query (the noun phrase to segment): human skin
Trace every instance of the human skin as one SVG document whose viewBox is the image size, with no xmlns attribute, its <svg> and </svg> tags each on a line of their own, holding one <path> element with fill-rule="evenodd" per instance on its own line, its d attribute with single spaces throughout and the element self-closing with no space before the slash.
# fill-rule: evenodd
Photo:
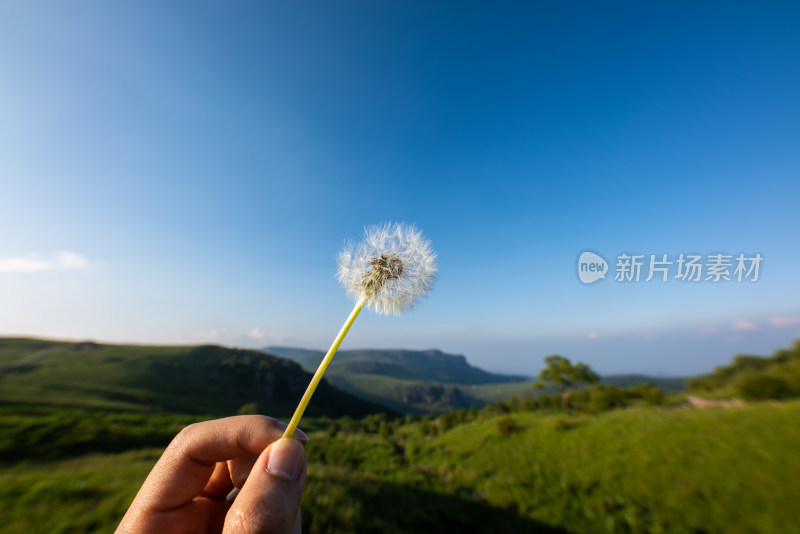
<svg viewBox="0 0 800 534">
<path fill-rule="evenodd" d="M 181 431 L 168 446 L 148 476 L 117 529 L 117 534 L 150 533 L 180 534 L 186 533 L 269 534 L 286 534 L 300 531 L 299 505 L 305 481 L 307 464 L 304 446 L 309 437 L 297 429 L 293 438 L 280 439 L 287 425 L 273 418 L 254 415 L 233 417 L 193 424 Z"/>
</svg>

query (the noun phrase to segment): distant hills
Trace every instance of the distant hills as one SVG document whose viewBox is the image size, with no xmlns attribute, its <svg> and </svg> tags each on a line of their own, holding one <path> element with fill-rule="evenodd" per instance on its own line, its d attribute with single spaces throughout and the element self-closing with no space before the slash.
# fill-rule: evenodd
<svg viewBox="0 0 800 534">
<path fill-rule="evenodd" d="M 211 345 L 191 346 L 157 346 L 81 343 L 19 338 L 0 338 L 0 405 L 98 408 L 128 411 L 155 411 L 222 416 L 248 410 L 285 418 L 291 415 L 324 354 L 320 351 L 285 347 L 268 347 L 263 351 L 236 349 Z M 514 395 L 537 394 L 532 388 L 532 379 L 524 376 L 495 374 L 470 365 L 464 356 L 447 354 L 438 350 L 364 350 L 339 351 L 307 410 L 309 416 L 356 417 L 383 411 L 406 413 L 445 412 L 454 409 L 479 408 Z M 603 376 L 603 382 L 623 387 L 648 381 L 668 391 L 684 389 L 684 379 L 659 379 L 638 375 Z"/>
<path fill-rule="evenodd" d="M 516 382 L 529 378 L 521 375 L 504 375 L 491 373 L 470 365 L 463 355 L 451 355 L 435 349 L 421 351 L 400 349 L 362 349 L 360 350 L 342 350 L 337 352 L 335 356 L 336 367 L 330 367 L 328 371 L 335 374 L 344 373 L 369 374 L 404 380 L 419 380 L 446 384 L 477 385 Z M 296 361 L 308 371 L 315 371 L 325 354 L 323 351 L 286 347 L 271 346 L 264 349 L 265 352 Z"/>
<path fill-rule="evenodd" d="M 325 375 L 332 385 L 367 400 L 386 406 L 392 410 L 407 413 L 445 412 L 453 409 L 480 408 L 487 404 L 487 400 L 476 394 L 475 388 L 519 384 L 524 382 L 530 390 L 530 380 L 523 376 L 494 374 L 470 365 L 464 356 L 447 354 L 438 350 L 419 351 L 399 349 L 364 349 L 339 351 Z M 316 370 L 325 353 L 321 351 L 298 348 L 270 346 L 264 349 L 266 352 L 294 360 L 309 371 Z"/>
<path fill-rule="evenodd" d="M 655 377 L 638 374 L 621 374 L 619 375 L 613 375 L 601 376 L 600 381 L 601 384 L 612 385 L 622 388 L 627 388 L 638 384 L 649 383 L 660 388 L 666 392 L 675 392 L 685 390 L 688 378 L 686 377 Z"/>
<path fill-rule="evenodd" d="M 54 405 L 62 407 L 99 408 L 132 411 L 162 411 L 220 416 L 235 414 L 243 408 L 282 418 L 290 417 L 312 377 L 297 363 L 258 351 L 236 349 L 210 345 L 177 347 L 109 345 L 89 342 L 75 343 L 32 339 L 0 338 L 0 404 L 32 407 Z M 322 382 L 306 412 L 310 415 L 338 417 L 346 415 L 359 417 L 386 409 Z"/>
<path fill-rule="evenodd" d="M 532 388 L 533 378 L 517 375 L 504 375 L 491 373 L 469 364 L 464 356 L 447 354 L 437 350 L 416 351 L 399 349 L 363 349 L 339 351 L 325 376 L 335 386 L 362 398 L 391 408 L 396 411 L 410 413 L 443 412 L 454 409 L 480 408 L 489 403 L 507 399 L 514 395 L 537 394 Z M 678 391 L 684 388 L 685 378 L 654 378 L 641 375 L 615 375 L 602 377 L 602 383 L 625 387 L 635 384 L 649 382 L 667 391 Z M 291 347 L 270 346 L 264 349 L 265 352 L 293 360 L 312 373 L 325 355 L 322 351 Z"/>
</svg>

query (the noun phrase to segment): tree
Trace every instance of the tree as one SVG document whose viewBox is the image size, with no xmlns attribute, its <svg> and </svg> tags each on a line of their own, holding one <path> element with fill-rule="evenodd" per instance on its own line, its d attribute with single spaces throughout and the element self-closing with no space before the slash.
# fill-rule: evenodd
<svg viewBox="0 0 800 534">
<path fill-rule="evenodd" d="M 545 368 L 542 369 L 539 375 L 539 381 L 534 385 L 540 387 L 545 383 L 552 383 L 558 385 L 561 393 L 562 407 L 565 411 L 569 411 L 569 398 L 573 391 L 574 387 L 584 383 L 595 383 L 599 381 L 599 377 L 590 367 L 583 363 L 579 362 L 572 364 L 568 358 L 558 355 L 552 355 L 545 358 Z"/>
</svg>

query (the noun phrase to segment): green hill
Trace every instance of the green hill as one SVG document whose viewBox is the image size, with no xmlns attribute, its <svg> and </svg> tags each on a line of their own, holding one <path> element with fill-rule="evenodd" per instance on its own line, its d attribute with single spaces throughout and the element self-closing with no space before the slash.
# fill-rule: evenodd
<svg viewBox="0 0 800 534">
<path fill-rule="evenodd" d="M 800 398 L 800 339 L 790 348 L 777 350 L 772 356 L 766 357 L 747 355 L 734 356 L 730 365 L 716 367 L 712 373 L 692 379 L 688 383 L 691 390 L 722 395 L 734 394 L 750 400 Z"/>
<path fill-rule="evenodd" d="M 244 405 L 278 417 L 290 416 L 312 377 L 296 363 L 257 351 L 226 348 L 212 345 L 194 346 L 133 346 L 89 343 L 74 343 L 32 339 L 0 338 L 0 405 L 98 408 L 131 411 L 161 411 L 191 414 L 226 415 L 235 414 Z M 323 381 L 308 409 L 309 415 L 350 416 L 359 417 L 385 409 L 341 391 Z"/>
<path fill-rule="evenodd" d="M 636 407 L 568 415 L 549 407 L 530 409 L 523 403 L 478 411 L 464 410 L 440 416 L 400 417 L 373 414 L 361 419 L 305 418 L 303 428 L 310 434 L 308 479 L 302 502 L 304 532 L 456 532 L 631 533 L 781 534 L 795 531 L 800 491 L 800 457 L 795 453 L 800 436 L 800 402 L 769 401 L 730 408 Z M 213 347 L 140 347 L 0 338 L 0 509 L 4 510 L 0 533 L 57 532 L 91 533 L 112 531 L 166 444 L 186 424 L 214 415 L 220 406 L 235 407 L 243 400 L 268 403 L 265 412 L 275 416 L 281 400 L 267 376 L 282 380 L 299 370 L 299 365 L 256 352 Z M 777 364 L 794 365 L 794 356 L 781 354 L 773 361 L 748 362 L 764 373 Z M 399 379 L 384 377 L 383 389 Z M 475 388 L 508 386 L 496 383 Z"/>
</svg>

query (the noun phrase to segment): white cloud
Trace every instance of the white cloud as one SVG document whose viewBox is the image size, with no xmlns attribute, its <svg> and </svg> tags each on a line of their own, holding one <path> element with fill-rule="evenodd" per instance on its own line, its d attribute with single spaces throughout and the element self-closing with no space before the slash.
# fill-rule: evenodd
<svg viewBox="0 0 800 534">
<path fill-rule="evenodd" d="M 800 316 L 778 316 L 772 317 L 769 321 L 772 326 L 777 327 L 783 327 L 800 325 Z"/>
<path fill-rule="evenodd" d="M 200 333 L 197 337 L 203 340 L 210 340 L 214 341 L 221 338 L 220 332 L 217 330 L 211 330 L 204 332 Z"/>
<path fill-rule="evenodd" d="M 69 251 L 59 251 L 55 256 L 54 264 L 57 269 L 77 269 L 84 270 L 89 268 L 89 262 L 85 257 L 77 253 Z"/>
<path fill-rule="evenodd" d="M 285 337 L 273 331 L 265 331 L 257 327 L 249 331 L 246 336 L 249 339 L 261 343 L 285 343 Z"/>
<path fill-rule="evenodd" d="M 280 344 L 286 342 L 284 337 L 274 332 L 257 327 L 247 330 L 232 329 L 231 327 L 222 327 L 196 332 L 186 333 L 174 339 L 174 342 L 207 343 L 217 344 L 229 346 L 260 347 L 271 344 Z"/>
<path fill-rule="evenodd" d="M 258 328 L 253 328 L 247 335 L 248 338 L 258 341 L 262 341 L 266 336 L 267 335 Z"/>
<path fill-rule="evenodd" d="M 28 258 L 0 258 L 0 273 L 6 272 L 13 273 L 30 273 L 51 270 L 51 265 L 44 261 Z"/>
<path fill-rule="evenodd" d="M 59 251 L 47 259 L 41 259 L 35 256 L 23 257 L 16 257 L 0 258 L 0 273 L 32 273 L 62 270 L 86 270 L 90 268 L 90 264 L 86 257 L 80 254 L 70 251 Z"/>
</svg>

